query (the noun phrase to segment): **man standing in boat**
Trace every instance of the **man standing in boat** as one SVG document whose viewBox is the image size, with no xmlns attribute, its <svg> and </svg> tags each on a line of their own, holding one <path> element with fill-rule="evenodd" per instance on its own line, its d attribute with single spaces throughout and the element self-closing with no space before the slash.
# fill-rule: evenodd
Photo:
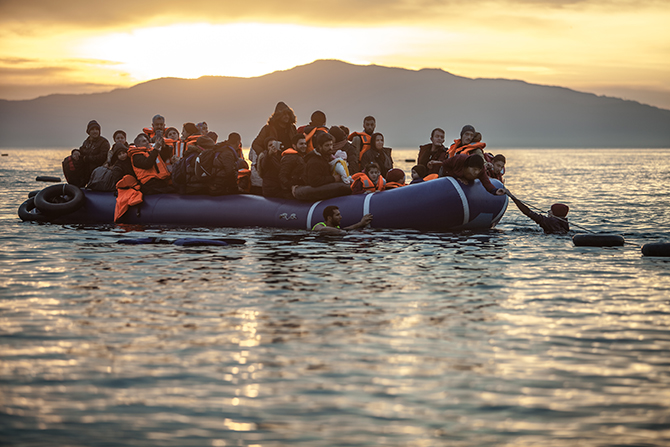
<svg viewBox="0 0 670 447">
<path fill-rule="evenodd" d="M 357 150 L 359 162 L 363 153 L 370 149 L 372 142 L 371 137 L 376 128 L 376 119 L 372 116 L 366 116 L 363 121 L 364 132 L 354 132 L 349 135 L 348 139 Z"/>
<path fill-rule="evenodd" d="M 366 214 L 359 222 L 344 228 L 340 228 L 340 224 L 342 219 L 342 216 L 338 207 L 331 204 L 324 209 L 323 214 L 324 221 L 320 222 L 313 226 L 312 230 L 323 234 L 340 235 L 345 234 L 349 230 L 354 230 L 363 228 L 370 224 L 373 218 L 373 214 Z"/>
</svg>

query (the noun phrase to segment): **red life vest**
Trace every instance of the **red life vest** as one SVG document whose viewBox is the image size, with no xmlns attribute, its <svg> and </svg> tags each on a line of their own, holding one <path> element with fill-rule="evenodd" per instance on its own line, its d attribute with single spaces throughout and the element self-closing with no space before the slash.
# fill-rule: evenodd
<svg viewBox="0 0 670 447">
<path fill-rule="evenodd" d="M 456 139 L 449 149 L 448 152 L 450 158 L 461 153 L 469 153 L 474 150 L 479 149 L 483 150 L 486 146 L 485 142 L 471 143 L 467 145 L 461 146 L 461 139 Z"/>
<path fill-rule="evenodd" d="M 359 158 L 359 162 L 361 161 L 364 153 L 368 151 L 371 147 L 371 136 L 364 132 L 353 132 L 348 136 L 348 140 L 351 141 L 358 135 L 361 139 L 362 144 L 360 149 Z"/>
<path fill-rule="evenodd" d="M 368 176 L 364 172 L 360 172 L 353 175 L 352 178 L 351 188 L 353 189 L 354 185 L 358 180 L 362 184 L 364 192 L 371 192 L 380 191 L 384 190 L 386 183 L 385 179 L 380 175 L 378 179 L 377 184 L 374 184 Z"/>
<path fill-rule="evenodd" d="M 326 133 L 328 133 L 328 128 L 324 127 L 314 127 L 309 133 L 305 134 L 305 138 L 307 145 L 307 149 L 306 153 L 312 152 L 314 149 L 314 143 L 313 145 L 314 138 L 313 138 L 317 131 L 322 131 Z"/>
<path fill-rule="evenodd" d="M 138 148 L 131 145 L 128 151 L 128 155 L 131 159 L 131 163 L 136 176 L 141 184 L 145 184 L 150 180 L 155 178 L 158 179 L 170 179 L 170 174 L 165 163 L 161 158 L 160 154 L 157 156 L 155 166 L 149 169 L 140 168 L 134 165 L 133 160 L 133 156 L 137 154 L 145 154 L 147 155 L 154 149 L 150 148 Z"/>
<path fill-rule="evenodd" d="M 114 218 L 114 222 L 118 222 L 120 219 L 126 212 L 130 206 L 141 204 L 143 201 L 143 196 L 140 190 L 140 185 L 136 178 L 130 175 L 125 175 L 116 185 L 118 193 L 115 209 Z"/>
</svg>

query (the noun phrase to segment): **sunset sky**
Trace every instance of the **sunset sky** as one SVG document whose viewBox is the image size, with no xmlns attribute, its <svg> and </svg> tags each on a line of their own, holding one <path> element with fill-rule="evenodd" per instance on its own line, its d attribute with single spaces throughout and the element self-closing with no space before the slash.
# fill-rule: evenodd
<svg viewBox="0 0 670 447">
<path fill-rule="evenodd" d="M 28 99 L 52 93 L 83 93 L 105 91 L 161 77 L 196 78 L 203 75 L 256 76 L 322 59 L 338 59 L 357 64 L 373 64 L 414 69 L 440 68 L 460 76 L 515 79 L 546 85 L 557 85 L 597 94 L 620 97 L 670 109 L 670 2 L 666 0 L 435 0 L 303 1 L 249 0 L 243 1 L 165 0 L 97 2 L 74 0 L 1 0 L 0 5 L 0 99 Z"/>
</svg>

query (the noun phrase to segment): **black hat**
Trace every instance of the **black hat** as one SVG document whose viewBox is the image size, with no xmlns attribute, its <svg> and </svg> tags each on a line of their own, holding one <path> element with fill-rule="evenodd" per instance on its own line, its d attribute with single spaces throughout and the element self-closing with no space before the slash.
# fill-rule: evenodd
<svg viewBox="0 0 670 447">
<path fill-rule="evenodd" d="M 96 120 L 91 120 L 88 124 L 86 129 L 86 133 L 90 135 L 90 132 L 92 128 L 97 128 L 99 131 L 101 128 L 99 124 Z"/>
<path fill-rule="evenodd" d="M 345 135 L 344 131 L 338 126 L 333 126 L 329 129 L 328 133 L 334 137 L 336 142 L 339 142 L 347 139 L 347 135 Z"/>
<path fill-rule="evenodd" d="M 471 125 L 465 125 L 462 129 L 460 133 L 461 139 L 465 132 L 470 131 L 474 133 L 476 132 L 474 127 Z"/>
</svg>

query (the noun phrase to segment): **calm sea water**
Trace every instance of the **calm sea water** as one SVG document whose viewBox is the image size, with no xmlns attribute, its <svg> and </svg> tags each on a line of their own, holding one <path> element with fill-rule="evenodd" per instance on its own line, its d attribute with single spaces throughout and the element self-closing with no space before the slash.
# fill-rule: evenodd
<svg viewBox="0 0 670 447">
<path fill-rule="evenodd" d="M 140 228 L 67 226 L 20 222 L 16 210 L 29 191 L 46 186 L 33 181 L 36 175 L 58 175 L 66 150 L 4 150 L 0 163 L 0 444 L 27 446 L 285 446 L 493 446 L 508 445 L 549 446 L 670 445 L 670 258 L 644 258 L 637 245 L 670 240 L 670 150 L 507 150 L 507 186 L 520 198 L 544 209 L 557 200 L 570 204 L 572 221 L 590 229 L 622 233 L 631 244 L 616 248 L 576 248 L 568 236 L 546 236 L 511 204 L 499 227 L 489 232 L 450 234 L 374 230 L 340 237 L 318 237 L 307 232 L 254 228 Z M 168 239 L 188 236 L 244 238 L 245 246 L 190 248 L 167 245 L 133 246 L 115 244 L 117 239 L 150 235 Z M 407 171 L 417 151 L 395 151 L 395 157 Z"/>
</svg>

